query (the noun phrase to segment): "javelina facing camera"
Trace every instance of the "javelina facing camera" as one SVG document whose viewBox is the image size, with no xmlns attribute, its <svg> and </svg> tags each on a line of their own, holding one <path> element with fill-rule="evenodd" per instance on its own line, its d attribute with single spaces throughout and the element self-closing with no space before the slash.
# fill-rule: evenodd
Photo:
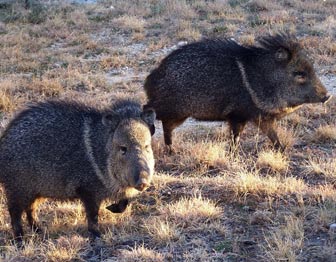
<svg viewBox="0 0 336 262">
<path fill-rule="evenodd" d="M 311 103 L 326 102 L 330 97 L 323 85 L 315 74 L 312 63 L 308 58 L 306 53 L 295 37 L 285 33 L 280 33 L 274 36 L 269 35 L 259 39 L 259 45 L 243 46 L 232 40 L 227 39 L 206 40 L 186 45 L 174 51 L 164 59 L 159 66 L 146 79 L 144 87 L 148 98 L 147 106 L 155 109 L 158 119 L 162 121 L 163 127 L 165 144 L 171 149 L 172 143 L 172 131 L 190 116 L 198 120 L 213 121 L 228 121 L 235 142 L 239 141 L 239 136 L 248 121 L 252 121 L 259 126 L 277 148 L 285 149 L 280 142 L 274 127 L 274 121 L 293 111 L 299 106 L 305 103 Z"/>
<path fill-rule="evenodd" d="M 21 243 L 23 232 L 21 218 L 23 212 L 26 212 L 29 225 L 34 229 L 38 228 L 34 213 L 34 209 L 38 198 L 51 198 L 63 200 L 79 198 L 85 206 L 89 232 L 95 237 L 100 235 L 98 228 L 98 212 L 101 202 L 107 198 L 113 198 L 124 209 L 131 194 L 145 190 L 150 184 L 152 178 L 154 166 L 154 159 L 151 144 L 151 132 L 154 128 L 155 112 L 150 109 L 143 111 L 138 103 L 124 100 L 116 102 L 112 107 L 101 109 L 87 103 L 72 101 L 49 101 L 35 104 L 20 112 L 9 124 L 0 138 L 0 181 L 3 185 L 6 193 L 8 207 L 15 238 Z"/>
</svg>

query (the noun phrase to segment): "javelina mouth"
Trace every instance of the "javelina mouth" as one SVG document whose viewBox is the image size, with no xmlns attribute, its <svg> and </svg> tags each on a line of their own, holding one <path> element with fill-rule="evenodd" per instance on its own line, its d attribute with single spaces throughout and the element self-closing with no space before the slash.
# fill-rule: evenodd
<svg viewBox="0 0 336 262">
<path fill-rule="evenodd" d="M 331 100 L 332 96 L 333 95 L 329 95 L 327 96 L 326 96 L 320 101 L 324 104 L 326 104 Z"/>
<path fill-rule="evenodd" d="M 149 187 L 149 184 L 147 183 L 140 183 L 142 184 L 137 184 L 139 185 L 135 186 L 135 190 L 136 189 L 139 191 L 143 191 Z"/>
</svg>

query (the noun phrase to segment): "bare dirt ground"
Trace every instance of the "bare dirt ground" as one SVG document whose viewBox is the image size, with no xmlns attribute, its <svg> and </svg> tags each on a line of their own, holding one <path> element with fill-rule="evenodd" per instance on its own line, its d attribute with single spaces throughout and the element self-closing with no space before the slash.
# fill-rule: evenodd
<svg viewBox="0 0 336 262">
<path fill-rule="evenodd" d="M 174 132 L 176 154 L 167 155 L 162 138 L 161 123 L 157 122 L 157 132 L 152 141 L 156 160 L 156 174 L 152 187 L 134 201 L 124 214 L 112 214 L 101 205 L 100 222 L 103 235 L 99 241 L 90 242 L 86 229 L 86 223 L 82 205 L 78 202 L 47 201 L 40 206 L 38 214 L 44 233 L 36 234 L 25 225 L 26 241 L 24 250 L 11 245 L 12 235 L 5 197 L 2 192 L 0 199 L 0 258 L 4 261 L 336 261 L 336 232 L 331 225 L 336 222 L 336 103 L 335 98 L 326 105 L 307 105 L 279 122 L 279 132 L 289 149 L 283 153 L 274 151 L 267 138 L 252 125 L 244 131 L 239 148 L 234 153 L 228 150 L 229 139 L 226 124 L 217 122 L 209 123 L 189 120 Z M 253 43 L 256 37 L 276 30 L 287 30 L 297 35 L 315 61 L 316 70 L 322 81 L 330 91 L 336 94 L 336 38 L 336 1 L 234 0 L 216 0 L 210 1 L 192 0 L 84 1 L 82 5 L 75 1 L 31 1 L 30 9 L 25 9 L 22 1 L 0 0 L 0 106 L 1 132 L 15 111 L 28 102 L 54 97 L 67 97 L 88 96 L 102 102 L 109 102 L 121 97 L 134 97 L 145 103 L 143 81 L 152 69 L 168 54 L 179 46 L 206 37 L 231 37 L 242 43 Z"/>
</svg>

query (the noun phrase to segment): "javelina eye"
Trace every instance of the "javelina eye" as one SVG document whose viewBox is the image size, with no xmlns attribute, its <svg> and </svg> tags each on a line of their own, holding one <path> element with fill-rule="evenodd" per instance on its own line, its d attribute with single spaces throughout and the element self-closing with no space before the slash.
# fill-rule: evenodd
<svg viewBox="0 0 336 262">
<path fill-rule="evenodd" d="M 149 151 L 150 149 L 150 145 L 145 145 L 145 150 Z"/>
<path fill-rule="evenodd" d="M 121 154 L 124 155 L 127 153 L 127 148 L 124 146 L 120 146 L 119 149 Z"/>
<path fill-rule="evenodd" d="M 301 83 L 305 83 L 306 81 L 306 73 L 301 71 L 297 71 L 293 72 L 293 73 L 295 80 L 296 81 L 301 84 Z"/>
</svg>

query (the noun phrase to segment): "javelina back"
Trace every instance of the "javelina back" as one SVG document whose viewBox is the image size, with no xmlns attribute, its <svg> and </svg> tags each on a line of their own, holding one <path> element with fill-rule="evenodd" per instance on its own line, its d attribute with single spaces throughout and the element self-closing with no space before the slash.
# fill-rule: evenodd
<svg viewBox="0 0 336 262">
<path fill-rule="evenodd" d="M 329 98 L 326 90 L 314 72 L 313 66 L 306 53 L 295 37 L 285 33 L 280 33 L 274 36 L 268 35 L 259 39 L 259 45 L 243 46 L 230 39 L 224 39 L 206 40 L 186 45 L 174 51 L 163 60 L 158 68 L 154 69 L 146 79 L 144 87 L 148 98 L 147 106 L 155 109 L 157 116 L 162 122 L 163 126 L 165 143 L 171 148 L 172 142 L 172 131 L 190 116 L 198 120 L 215 121 L 228 120 L 235 143 L 239 140 L 239 135 L 248 121 L 252 121 L 260 126 L 261 130 L 266 133 L 275 146 L 283 148 L 274 129 L 274 121 L 293 111 L 303 103 L 309 103 L 326 102 Z"/>
<path fill-rule="evenodd" d="M 84 203 L 88 222 L 88 229 L 95 237 L 100 235 L 98 228 L 98 212 L 101 202 L 108 197 L 116 201 L 121 201 L 120 207 L 124 209 L 125 201 L 129 195 L 143 190 L 150 185 L 154 167 L 154 160 L 151 145 L 151 131 L 154 126 L 155 114 L 153 110 L 147 110 L 143 111 L 138 103 L 126 100 L 117 102 L 110 108 L 100 109 L 96 106 L 77 101 L 49 101 L 35 104 L 20 112 L 9 124 L 0 138 L 0 182 L 4 185 L 14 235 L 18 241 L 22 240 L 23 233 L 21 219 L 22 213 L 26 211 L 28 222 L 33 229 L 37 228 L 34 212 L 37 198 L 72 199 L 78 198 Z"/>
</svg>

